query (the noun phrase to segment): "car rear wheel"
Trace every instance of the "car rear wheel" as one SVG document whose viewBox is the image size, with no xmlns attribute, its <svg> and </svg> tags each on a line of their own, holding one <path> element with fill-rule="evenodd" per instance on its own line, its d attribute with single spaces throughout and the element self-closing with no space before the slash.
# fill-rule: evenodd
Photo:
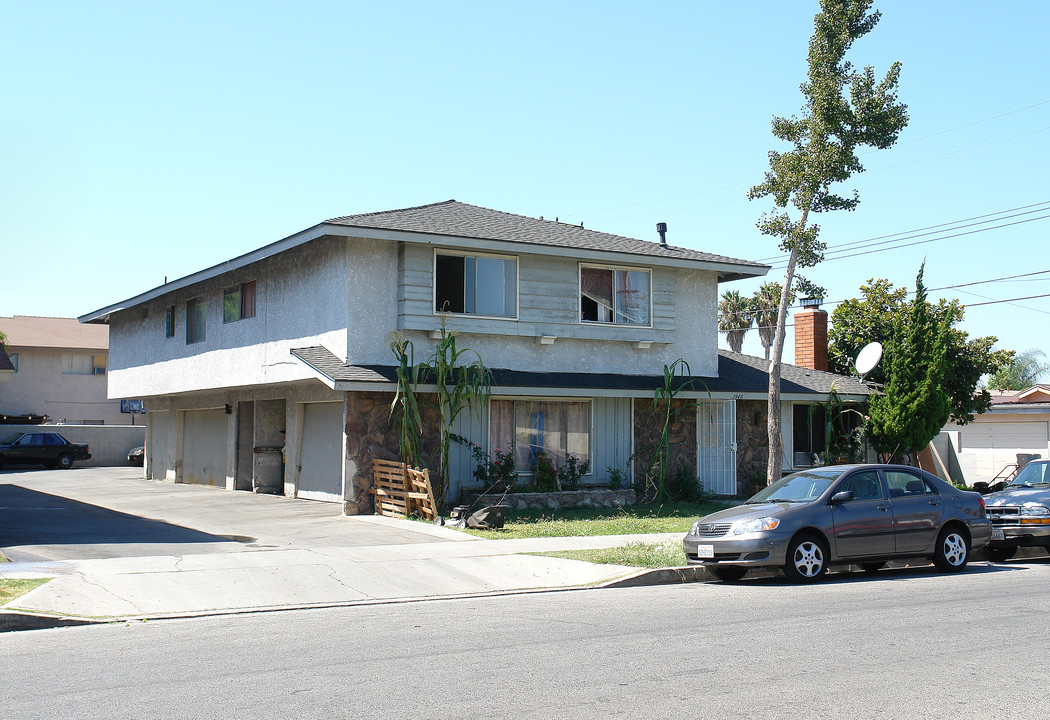
<svg viewBox="0 0 1050 720">
<path fill-rule="evenodd" d="M 67 453 L 63 453 L 57 457 L 57 464 L 59 468 L 64 469 L 68 469 L 72 467 L 73 463 L 73 456 Z"/>
<path fill-rule="evenodd" d="M 962 570 L 966 566 L 968 559 L 969 543 L 967 538 L 963 532 L 955 528 L 947 528 L 942 530 L 938 538 L 934 558 L 934 562 L 938 569 L 947 572 L 954 572 Z"/>
<path fill-rule="evenodd" d="M 1015 545 L 1014 547 L 985 547 L 984 552 L 990 561 L 995 562 L 1003 562 L 1013 557 L 1016 553 L 1018 549 Z"/>
<path fill-rule="evenodd" d="M 710 572 L 718 579 L 724 582 L 733 582 L 742 579 L 748 571 L 747 567 L 733 566 L 716 566 L 709 568 Z"/>
<path fill-rule="evenodd" d="M 822 540 L 813 535 L 801 534 L 793 539 L 788 548 L 784 570 L 788 579 L 797 582 L 816 582 L 826 573 L 827 567 L 828 551 Z"/>
</svg>

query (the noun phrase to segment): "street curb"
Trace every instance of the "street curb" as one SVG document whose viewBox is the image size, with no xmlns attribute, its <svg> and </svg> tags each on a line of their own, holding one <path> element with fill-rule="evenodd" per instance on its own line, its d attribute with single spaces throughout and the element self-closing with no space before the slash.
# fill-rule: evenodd
<svg viewBox="0 0 1050 720">
<path fill-rule="evenodd" d="M 47 629 L 58 627 L 93 625 L 100 624 L 99 621 L 72 618 L 66 617 L 7 611 L 0 611 L 0 633 L 16 631 Z"/>
<path fill-rule="evenodd" d="M 682 566 L 667 568 L 642 570 L 629 576 L 602 583 L 597 587 L 604 588 L 621 588 L 640 587 L 656 585 L 701 582 L 711 578 L 704 568 L 699 566 Z"/>
</svg>

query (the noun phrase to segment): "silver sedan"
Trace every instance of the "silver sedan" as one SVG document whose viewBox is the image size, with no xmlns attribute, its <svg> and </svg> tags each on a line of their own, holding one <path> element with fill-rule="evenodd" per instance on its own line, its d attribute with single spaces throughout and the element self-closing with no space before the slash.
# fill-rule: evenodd
<svg viewBox="0 0 1050 720">
<path fill-rule="evenodd" d="M 689 563 L 704 566 L 722 580 L 738 580 L 752 567 L 781 567 L 790 580 L 806 582 L 819 580 L 831 564 L 858 564 L 867 571 L 877 571 L 890 559 L 929 558 L 943 571 L 960 571 L 967 565 L 970 551 L 988 544 L 992 525 L 986 517 L 983 499 L 978 493 L 961 490 L 918 468 L 894 465 L 851 465 L 820 467 L 786 476 L 754 495 L 747 503 L 706 516 L 695 522 L 682 543 Z"/>
</svg>

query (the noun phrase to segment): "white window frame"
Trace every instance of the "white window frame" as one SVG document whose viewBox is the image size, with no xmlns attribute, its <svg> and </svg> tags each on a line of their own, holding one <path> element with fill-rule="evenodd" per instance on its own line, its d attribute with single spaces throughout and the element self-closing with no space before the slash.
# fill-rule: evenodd
<svg viewBox="0 0 1050 720">
<path fill-rule="evenodd" d="M 487 411 L 485 434 L 485 449 L 490 458 L 493 447 L 492 440 L 492 401 L 558 402 L 565 403 L 584 403 L 588 405 L 589 416 L 587 445 L 588 449 L 587 460 L 590 464 L 590 469 L 582 477 L 593 477 L 595 473 L 594 450 L 595 428 L 594 397 L 539 396 L 520 395 L 502 395 L 498 396 L 490 396 Z M 530 470 L 516 470 L 518 476 L 531 478 L 534 473 Z"/>
<path fill-rule="evenodd" d="M 577 292 L 577 320 L 578 324 L 590 327 L 600 327 L 638 329 L 653 329 L 653 299 L 654 293 L 652 268 L 639 266 L 595 263 L 578 263 Z M 581 303 L 583 295 L 583 287 L 582 276 L 584 268 L 614 271 L 643 272 L 647 274 L 649 281 L 648 306 L 648 325 L 622 323 L 614 322 L 583 321 Z"/>
<path fill-rule="evenodd" d="M 493 253 L 460 251 L 434 248 L 432 263 L 432 288 L 431 307 L 433 315 L 437 316 L 448 314 L 457 317 L 517 321 L 520 313 L 520 273 L 521 265 L 519 256 Z M 461 313 L 437 309 L 437 260 L 439 255 L 462 257 L 487 258 L 513 261 L 515 266 L 514 281 L 515 312 L 513 316 L 509 315 L 486 315 L 474 313 Z"/>
<path fill-rule="evenodd" d="M 67 375 L 105 375 L 107 364 L 107 356 L 104 354 L 82 353 L 63 353 L 62 358 L 63 365 L 62 374 Z M 75 359 L 79 359 L 78 363 Z M 87 361 L 85 364 L 85 357 Z"/>
</svg>

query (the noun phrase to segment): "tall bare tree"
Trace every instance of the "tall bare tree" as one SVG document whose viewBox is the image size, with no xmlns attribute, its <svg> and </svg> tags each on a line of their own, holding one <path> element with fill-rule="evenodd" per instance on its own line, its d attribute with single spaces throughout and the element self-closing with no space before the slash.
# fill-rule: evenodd
<svg viewBox="0 0 1050 720">
<path fill-rule="evenodd" d="M 791 144 L 791 150 L 768 152 L 770 167 L 763 182 L 749 190 L 749 198 L 773 197 L 774 210 L 762 216 L 757 225 L 762 233 L 779 239 L 780 249 L 789 254 L 778 310 L 769 374 L 768 424 L 769 452 L 767 479 L 771 482 L 780 476 L 783 448 L 780 427 L 780 380 L 787 309 L 797 267 L 810 267 L 822 261 L 825 244 L 818 240 L 819 226 L 809 222 L 810 213 L 854 209 L 860 201 L 855 189 L 849 198 L 835 193 L 831 187 L 864 170 L 857 156 L 857 147 L 870 146 L 881 149 L 892 146 L 908 121 L 907 107 L 896 100 L 900 63 L 895 61 L 881 81 L 877 81 L 872 66 L 858 71 L 844 58 L 854 41 L 873 30 L 881 15 L 878 11 L 870 12 L 871 0 L 821 0 L 808 50 L 808 79 L 800 87 L 804 100 L 801 117 L 773 117 L 772 132 L 777 139 Z M 784 210 L 790 205 L 798 212 L 797 219 Z M 814 287 L 808 286 L 805 293 L 811 294 Z"/>
<path fill-rule="evenodd" d="M 751 299 L 743 297 L 737 290 L 728 290 L 723 293 L 718 306 L 719 314 L 718 322 L 720 330 L 726 332 L 727 341 L 732 351 L 740 354 L 745 335 L 752 325 L 754 318 L 754 310 Z"/>
</svg>

